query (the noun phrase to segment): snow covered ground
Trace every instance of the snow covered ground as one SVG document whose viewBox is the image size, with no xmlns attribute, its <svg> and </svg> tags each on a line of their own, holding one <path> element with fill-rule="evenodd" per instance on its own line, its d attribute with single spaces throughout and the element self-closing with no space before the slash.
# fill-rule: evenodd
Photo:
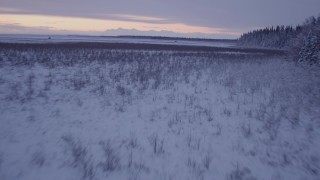
<svg viewBox="0 0 320 180">
<path fill-rule="evenodd" d="M 166 51 L 136 51 L 89 49 L 13 49 L 0 49 L 0 180 L 77 180 L 81 179 L 150 180 L 197 180 L 216 179 L 239 180 L 284 180 L 319 179 L 320 169 L 320 111 L 320 87 L 319 70 L 300 67 L 281 58 L 251 58 L 231 56 L 227 54 L 222 58 L 210 53 L 190 53 Z"/>
<path fill-rule="evenodd" d="M 217 47 L 230 47 L 235 46 L 235 42 L 215 42 L 211 41 L 189 40 L 185 40 L 163 39 L 155 39 L 144 37 L 137 38 L 129 37 L 110 37 L 88 36 L 77 36 L 55 35 L 27 35 L 19 34 L 15 35 L 9 34 L 8 35 L 4 34 L 0 35 L 0 42 L 21 43 L 55 43 L 60 42 L 58 43 L 65 42 L 92 42 L 115 43 L 129 43 L 152 44 L 157 44 L 180 45 L 200 46 Z"/>
</svg>

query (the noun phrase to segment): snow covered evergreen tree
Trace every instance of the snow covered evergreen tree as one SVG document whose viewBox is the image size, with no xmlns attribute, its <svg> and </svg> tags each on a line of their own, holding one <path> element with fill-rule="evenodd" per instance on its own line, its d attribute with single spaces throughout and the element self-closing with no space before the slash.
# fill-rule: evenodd
<svg viewBox="0 0 320 180">
<path fill-rule="evenodd" d="M 244 34 L 239 38 L 238 43 L 239 46 L 252 47 L 273 48 L 284 49 L 288 49 L 288 57 L 293 60 L 297 62 L 306 64 L 311 65 L 316 65 L 320 66 L 320 15 L 316 18 L 312 16 L 306 19 L 304 23 L 295 27 L 289 26 L 279 26 L 268 28 L 261 29 L 252 31 Z"/>
<path fill-rule="evenodd" d="M 308 35 L 305 39 L 304 44 L 303 44 L 299 53 L 299 58 L 298 62 L 301 63 L 306 63 L 310 65 L 320 65 L 319 56 L 319 45 L 317 36 L 315 35 L 311 32 L 310 31 Z"/>
<path fill-rule="evenodd" d="M 300 25 L 295 28 L 291 26 L 278 26 L 276 27 L 268 27 L 263 29 L 257 30 L 247 33 L 244 34 L 239 38 L 238 45 L 242 46 L 251 47 L 255 47 L 274 48 L 286 48 L 292 38 L 294 38 L 299 34 L 301 30 Z"/>
</svg>

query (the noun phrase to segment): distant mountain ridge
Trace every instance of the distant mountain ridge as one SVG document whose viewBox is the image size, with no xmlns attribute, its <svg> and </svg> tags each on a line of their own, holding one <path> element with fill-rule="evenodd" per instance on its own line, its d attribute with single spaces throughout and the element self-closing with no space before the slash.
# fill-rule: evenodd
<svg viewBox="0 0 320 180">
<path fill-rule="evenodd" d="M 138 36 L 124 35 L 120 35 L 116 37 L 131 38 L 146 38 L 151 39 L 168 40 L 195 40 L 200 41 L 217 42 L 237 42 L 237 39 L 217 39 L 201 38 L 196 38 L 180 37 L 174 37 L 158 36 Z"/>
<path fill-rule="evenodd" d="M 159 31 L 151 30 L 147 31 L 143 31 L 135 29 L 127 29 L 120 28 L 116 29 L 112 29 L 104 31 L 104 35 L 107 36 L 114 36 L 137 37 L 156 37 L 175 38 L 182 38 L 187 39 L 191 38 L 196 39 L 223 39 L 227 40 L 224 35 L 219 34 L 213 35 L 214 34 L 198 33 L 179 33 L 171 31 L 165 31 L 163 30 Z M 234 37 L 235 40 L 238 37 Z"/>
</svg>

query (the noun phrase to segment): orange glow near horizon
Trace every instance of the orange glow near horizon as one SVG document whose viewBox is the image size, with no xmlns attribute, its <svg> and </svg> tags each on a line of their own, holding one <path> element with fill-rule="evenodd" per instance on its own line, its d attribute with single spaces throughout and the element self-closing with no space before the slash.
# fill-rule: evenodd
<svg viewBox="0 0 320 180">
<path fill-rule="evenodd" d="M 139 22 L 119 20 L 108 20 L 88 18 L 69 17 L 55 16 L 39 15 L 17 14 L 1 14 L 0 19 L 0 25 L 13 24 L 25 27 L 34 28 L 42 27 L 51 30 L 58 30 L 84 32 L 96 32 L 100 31 L 101 32 L 112 29 L 116 29 L 120 28 L 127 29 L 136 29 L 142 31 L 147 31 L 151 30 L 160 31 L 162 30 L 167 31 L 171 31 L 179 33 L 195 33 L 218 34 L 223 34 L 238 35 L 238 33 L 227 32 L 223 29 L 188 25 L 181 23 L 163 24 L 155 23 Z"/>
</svg>

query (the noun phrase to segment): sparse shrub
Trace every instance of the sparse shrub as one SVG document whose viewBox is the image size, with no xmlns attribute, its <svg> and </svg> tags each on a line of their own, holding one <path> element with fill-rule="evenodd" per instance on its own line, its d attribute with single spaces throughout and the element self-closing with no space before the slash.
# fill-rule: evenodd
<svg viewBox="0 0 320 180">
<path fill-rule="evenodd" d="M 192 173 L 193 174 L 195 179 L 199 180 L 203 180 L 204 178 L 204 173 L 205 171 L 202 165 L 198 163 L 196 163 L 198 162 L 192 159 L 193 158 L 188 157 L 187 164 L 187 165 L 190 169 Z"/>
<path fill-rule="evenodd" d="M 95 175 L 95 171 L 91 158 L 88 154 L 88 152 L 87 148 L 83 146 L 79 140 L 78 141 L 74 139 L 71 135 L 64 135 L 66 136 L 62 136 L 62 140 L 67 144 L 68 149 L 70 152 L 73 158 L 73 160 L 72 165 L 80 170 L 82 174 L 82 178 L 85 179 L 93 179 Z"/>
<path fill-rule="evenodd" d="M 225 115 L 229 117 L 231 116 L 231 110 L 230 110 L 226 108 L 224 108 L 223 113 Z"/>
<path fill-rule="evenodd" d="M 244 137 L 248 138 L 252 136 L 252 132 L 251 125 L 250 123 L 242 123 L 240 126 L 240 128 L 244 136 Z"/>
<path fill-rule="evenodd" d="M 158 134 L 152 134 L 148 139 L 150 144 L 153 148 L 153 153 L 156 154 L 161 154 L 165 152 L 164 149 L 164 139 L 159 139 Z"/>
<path fill-rule="evenodd" d="M 262 104 L 257 112 L 257 119 L 263 122 L 263 128 L 265 129 L 269 136 L 270 140 L 275 140 L 276 136 L 277 138 L 278 133 L 281 123 L 281 121 L 283 117 L 283 112 L 278 112 L 276 108 L 276 106 L 273 101 L 272 103 L 269 103 L 269 105 Z"/>
<path fill-rule="evenodd" d="M 45 162 L 45 155 L 42 151 L 38 151 L 34 153 L 33 153 L 31 161 L 31 163 L 39 167 L 43 166 Z"/>
<path fill-rule="evenodd" d="M 99 84 L 95 90 L 94 90 L 97 94 L 97 95 L 101 96 L 105 95 L 106 91 L 106 88 L 104 84 Z"/>
<path fill-rule="evenodd" d="M 138 145 L 137 137 L 133 134 L 131 134 L 131 135 L 128 142 L 128 147 L 131 149 L 133 149 L 137 147 Z"/>
<path fill-rule="evenodd" d="M 267 132 L 269 134 L 270 140 L 275 140 L 276 136 L 277 137 L 281 122 L 281 117 L 278 116 L 278 117 L 273 114 L 273 112 L 270 116 L 270 113 L 268 117 L 264 122 L 264 128 Z"/>
<path fill-rule="evenodd" d="M 3 162 L 4 162 L 3 154 L 1 152 L 0 155 L 0 173 L 1 171 Z"/>
<path fill-rule="evenodd" d="M 100 145 L 103 151 L 104 156 L 104 160 L 99 165 L 102 167 L 103 171 L 108 172 L 106 173 L 112 172 L 121 168 L 120 159 L 120 158 L 115 149 L 112 145 L 110 140 L 109 140 L 105 142 L 100 142 Z"/>
<path fill-rule="evenodd" d="M 20 94 L 21 90 L 22 92 L 22 87 L 21 83 L 17 82 L 15 83 L 10 83 L 9 86 L 9 91 L 8 89 L 9 94 L 7 95 L 6 99 L 12 101 L 16 100 L 20 100 L 22 98 Z"/>
<path fill-rule="evenodd" d="M 81 72 L 78 72 L 74 75 L 73 76 L 70 80 L 71 82 L 71 88 L 72 86 L 74 90 L 79 91 L 86 87 L 90 82 L 90 80 L 89 75 L 80 71 Z"/>
<path fill-rule="evenodd" d="M 203 111 L 204 115 L 208 118 L 206 118 L 208 122 L 209 121 L 210 122 L 214 120 L 214 116 L 211 110 L 207 109 L 204 109 Z"/>
<path fill-rule="evenodd" d="M 129 180 L 139 180 L 142 173 L 150 173 L 150 168 L 147 166 L 141 161 L 137 162 L 133 162 L 132 165 L 131 165 L 129 170 L 130 174 Z"/>
<path fill-rule="evenodd" d="M 318 154 L 316 155 L 311 155 L 303 157 L 303 165 L 306 170 L 315 177 L 319 177 L 320 171 L 320 159 L 318 155 Z"/>
<path fill-rule="evenodd" d="M 212 156 L 208 153 L 207 153 L 202 160 L 203 166 L 208 170 L 209 170 L 211 162 L 212 162 Z"/>
<path fill-rule="evenodd" d="M 128 89 L 122 86 L 118 85 L 117 84 L 116 91 L 118 95 L 119 93 L 119 95 L 124 97 L 129 96 L 131 95 L 131 91 Z"/>
<path fill-rule="evenodd" d="M 231 173 L 227 175 L 227 180 L 257 180 L 256 178 L 252 176 L 250 169 L 246 168 L 248 167 L 242 167 L 241 169 L 237 163 L 236 169 L 231 172 Z"/>
<path fill-rule="evenodd" d="M 297 127 L 300 123 L 300 111 L 301 111 L 299 106 L 295 105 L 291 105 L 294 107 L 288 107 L 285 113 L 285 117 L 291 124 L 293 128 Z"/>
<path fill-rule="evenodd" d="M 235 77 L 231 76 L 226 77 L 224 80 L 223 78 L 222 85 L 227 87 L 228 88 L 232 88 L 236 85 L 236 81 Z"/>
<path fill-rule="evenodd" d="M 128 157 L 128 163 L 127 167 L 130 168 L 132 166 L 133 162 L 133 151 L 131 150 Z"/>
<path fill-rule="evenodd" d="M 222 130 L 222 125 L 221 124 L 217 124 L 212 126 L 215 128 L 215 135 L 219 136 L 220 134 L 221 136 Z"/>
<path fill-rule="evenodd" d="M 168 123 L 168 125 L 171 129 L 174 125 L 179 125 L 177 124 L 181 123 L 181 119 L 178 112 L 175 112 L 173 116 L 172 115 L 172 119 L 171 117 Z"/>
<path fill-rule="evenodd" d="M 186 137 L 187 145 L 188 147 L 194 150 L 200 150 L 201 140 L 201 138 L 197 138 L 193 136 L 190 134 Z"/>
<path fill-rule="evenodd" d="M 156 113 L 157 112 L 153 111 L 152 110 L 151 115 L 150 121 L 153 122 L 156 120 Z"/>
<path fill-rule="evenodd" d="M 34 94 L 34 87 L 33 87 L 34 85 L 35 77 L 34 73 L 30 73 L 27 77 L 26 84 L 27 89 L 24 97 L 24 101 L 28 101 L 32 99 Z"/>
<path fill-rule="evenodd" d="M 114 104 L 114 108 L 116 112 L 124 113 L 126 110 L 126 105 L 124 101 L 122 100 L 119 101 L 121 102 L 117 102 Z"/>
<path fill-rule="evenodd" d="M 36 121 L 36 117 L 34 115 L 30 115 L 27 117 L 27 121 L 30 122 L 35 122 Z"/>
<path fill-rule="evenodd" d="M 249 118 L 253 118 L 253 114 L 252 110 L 247 110 L 249 111 L 245 111 L 245 113 L 248 117 Z"/>
<path fill-rule="evenodd" d="M 44 91 L 49 91 L 50 90 L 53 83 L 53 77 L 51 73 L 46 77 L 48 79 L 44 81 Z"/>
</svg>

